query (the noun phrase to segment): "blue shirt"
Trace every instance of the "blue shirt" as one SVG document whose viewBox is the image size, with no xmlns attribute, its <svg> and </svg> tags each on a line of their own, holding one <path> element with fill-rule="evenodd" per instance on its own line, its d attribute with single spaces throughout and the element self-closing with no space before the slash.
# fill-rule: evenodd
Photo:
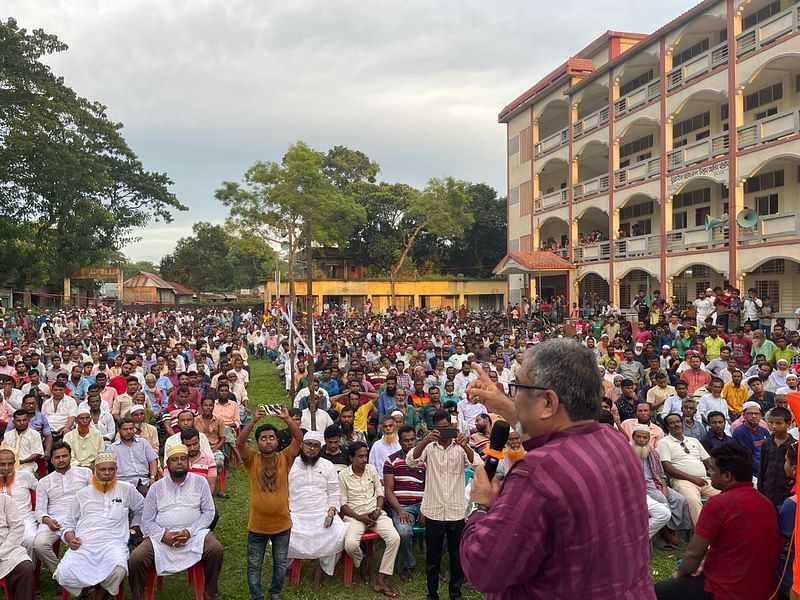
<svg viewBox="0 0 800 600">
<path fill-rule="evenodd" d="M 730 436 L 723 431 L 722 439 L 718 438 L 713 432 L 709 430 L 705 435 L 700 438 L 699 440 L 706 450 L 710 452 L 711 450 L 731 441 L 732 440 L 731 436 Z"/>
<path fill-rule="evenodd" d="M 769 430 L 759 425 L 756 430 L 751 429 L 749 425 L 743 424 L 736 429 L 732 436 L 733 441 L 746 449 L 751 453 L 753 466 L 752 471 L 754 477 L 759 477 L 760 465 L 761 447 L 765 439 L 769 439 L 770 435 Z"/>
<path fill-rule="evenodd" d="M 794 550 L 792 542 L 789 542 L 780 550 L 777 573 L 777 577 L 780 581 L 781 589 L 788 594 L 791 589 L 793 580 L 793 572 Z M 783 503 L 779 511 L 778 517 L 780 534 L 785 537 L 791 539 L 794 532 L 797 503 L 796 497 L 790 495 Z M 782 581 L 780 578 L 783 573 L 788 555 L 789 563 Z"/>
<path fill-rule="evenodd" d="M 329 396 L 333 396 L 338 394 L 340 390 L 338 382 L 334 379 L 332 379 L 327 382 L 320 380 L 320 387 L 324 389 L 328 392 Z"/>
<path fill-rule="evenodd" d="M 29 419 L 29 428 L 40 433 L 44 437 L 52 435 L 48 420 L 42 413 L 36 412 L 33 417 Z M 5 432 L 8 432 L 15 428 L 12 418 L 7 424 Z"/>
</svg>

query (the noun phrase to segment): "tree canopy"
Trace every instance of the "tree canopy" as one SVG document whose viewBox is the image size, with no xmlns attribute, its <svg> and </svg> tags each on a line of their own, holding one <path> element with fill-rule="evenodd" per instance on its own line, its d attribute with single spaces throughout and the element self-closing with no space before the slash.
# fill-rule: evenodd
<svg viewBox="0 0 800 600">
<path fill-rule="evenodd" d="M 170 222 L 172 211 L 186 209 L 168 189 L 172 182 L 166 174 L 147 171 L 121 135 L 122 124 L 109 120 L 104 105 L 79 96 L 41 60 L 44 56 L 67 50 L 66 45 L 40 29 L 29 32 L 19 27 L 14 19 L 0 22 L 0 192 L 0 234 L 5 243 L 0 248 L 0 266 L 11 282 L 24 286 L 39 284 L 61 277 L 72 268 L 105 262 L 131 239 L 131 229 L 159 220 Z"/>
</svg>

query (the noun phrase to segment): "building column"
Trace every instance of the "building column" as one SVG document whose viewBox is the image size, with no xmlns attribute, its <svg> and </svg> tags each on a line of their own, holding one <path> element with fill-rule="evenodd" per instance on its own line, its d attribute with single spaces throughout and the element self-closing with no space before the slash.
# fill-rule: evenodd
<svg viewBox="0 0 800 600">
<path fill-rule="evenodd" d="M 619 308 L 620 296 L 620 284 L 619 280 L 615 279 L 610 283 L 610 289 L 611 301 Z"/>
<path fill-rule="evenodd" d="M 63 306 L 65 309 L 70 307 L 71 299 L 71 281 L 69 277 L 65 276 L 64 280 L 63 295 Z"/>
<path fill-rule="evenodd" d="M 532 303 L 537 296 L 538 295 L 537 282 L 536 278 L 533 275 L 533 273 L 528 273 L 526 276 L 529 283 L 528 288 L 529 286 L 529 301 Z"/>
<path fill-rule="evenodd" d="M 413 295 L 413 305 L 416 309 L 421 308 L 421 303 L 420 305 L 421 297 L 419 294 L 415 293 Z"/>
<path fill-rule="evenodd" d="M 465 305 L 465 297 L 463 293 L 464 292 L 459 292 L 458 297 L 458 303 L 456 307 L 455 307 L 457 311 L 462 305 Z"/>
</svg>

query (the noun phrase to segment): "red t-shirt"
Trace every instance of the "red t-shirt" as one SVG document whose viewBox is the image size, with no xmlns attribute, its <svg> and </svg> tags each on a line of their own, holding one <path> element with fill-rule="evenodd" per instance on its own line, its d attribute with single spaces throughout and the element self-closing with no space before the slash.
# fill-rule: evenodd
<svg viewBox="0 0 800 600">
<path fill-rule="evenodd" d="M 705 560 L 704 573 L 706 578 L 705 591 L 729 600 L 767 600 L 774 591 L 778 552 L 780 546 L 776 512 L 770 501 L 763 495 L 754 489 L 751 482 L 739 482 L 731 485 L 720 494 L 710 498 L 704 506 L 695 528 L 695 533 L 711 541 Z"/>
</svg>

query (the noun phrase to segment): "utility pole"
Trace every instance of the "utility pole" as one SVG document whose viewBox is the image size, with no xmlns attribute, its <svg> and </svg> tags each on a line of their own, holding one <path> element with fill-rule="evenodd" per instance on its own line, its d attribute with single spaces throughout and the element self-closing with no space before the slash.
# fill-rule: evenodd
<svg viewBox="0 0 800 600">
<path fill-rule="evenodd" d="M 305 337 L 308 343 L 309 348 L 315 348 L 315 342 L 311 337 L 313 334 L 313 297 L 312 243 L 312 218 L 310 214 L 306 214 L 304 226 L 305 242 L 306 284 L 306 304 L 307 316 Z"/>
</svg>

